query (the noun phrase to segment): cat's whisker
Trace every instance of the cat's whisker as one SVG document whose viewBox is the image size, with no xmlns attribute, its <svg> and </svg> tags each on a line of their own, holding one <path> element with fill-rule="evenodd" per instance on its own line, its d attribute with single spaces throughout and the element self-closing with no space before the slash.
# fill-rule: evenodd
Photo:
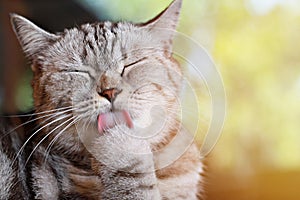
<svg viewBox="0 0 300 200">
<path fill-rule="evenodd" d="M 17 153 L 15 157 L 12 162 L 12 166 L 16 160 L 21 154 L 23 151 L 25 147 L 32 138 L 40 131 L 46 127 L 49 126 L 54 123 L 58 121 L 66 118 L 71 116 L 73 115 L 70 114 L 63 116 L 56 119 L 46 124 L 34 132 L 24 143 Z"/>
<path fill-rule="evenodd" d="M 52 113 L 44 115 L 38 117 L 25 122 L 17 126 L 6 133 L 4 134 L 3 135 L 0 139 L 0 140 L 2 139 L 16 130 L 25 125 L 40 119 L 48 117 L 45 121 L 41 122 L 42 123 L 49 120 L 50 119 L 54 117 L 73 110 L 75 109 L 67 109 L 69 110 L 59 111 L 61 112 Z"/>
<path fill-rule="evenodd" d="M 77 104 L 76 107 L 76 111 L 78 115 L 84 114 L 91 109 L 88 108 L 90 108 L 89 104 L 88 106 L 85 104 L 88 104 L 95 101 L 92 99 L 92 100 L 83 101 Z"/>
<path fill-rule="evenodd" d="M 159 90 L 157 89 L 150 90 L 146 90 L 138 91 L 141 89 L 137 89 L 139 90 L 135 90 L 135 91 L 131 93 L 133 94 L 142 95 L 149 94 L 147 93 L 152 94 L 154 92 L 159 92 Z"/>
<path fill-rule="evenodd" d="M 89 121 L 90 120 L 86 119 L 83 125 L 83 130 L 86 129 L 87 130 L 88 129 L 88 125 Z M 90 116 L 89 115 L 89 117 L 90 117 Z"/>
<path fill-rule="evenodd" d="M 58 108 L 50 110 L 40 112 L 36 112 L 29 114 L 12 115 L 4 116 L 0 116 L 3 117 L 11 118 L 14 117 L 26 117 L 38 115 L 47 113 L 54 112 L 67 109 L 70 108 L 74 107 L 72 106 L 68 106 L 66 107 Z"/>
<path fill-rule="evenodd" d="M 42 162 L 46 162 L 48 156 L 52 147 L 54 144 L 65 130 L 71 126 L 77 123 L 80 119 L 80 117 L 73 117 L 68 120 L 67 121 L 73 120 L 70 123 L 56 135 L 51 141 L 47 147 L 45 151 L 44 161 Z M 44 136 L 47 137 L 49 136 Z"/>
<path fill-rule="evenodd" d="M 91 116 L 89 115 L 86 116 L 87 111 L 91 110 L 90 109 L 90 106 L 86 106 L 86 104 L 87 104 L 94 101 L 95 100 L 90 100 L 86 101 L 83 101 L 78 104 L 77 107 L 78 108 L 76 112 L 77 112 L 77 115 L 81 116 L 82 120 L 83 118 L 83 123 L 82 127 L 86 127 L 87 126 L 87 122 L 90 120 L 86 120 L 88 119 L 86 118 Z M 81 115 L 84 114 L 84 116 Z M 81 106 L 82 105 L 84 106 Z"/>
<path fill-rule="evenodd" d="M 93 121 L 92 116 L 89 116 L 88 124 L 86 129 L 87 131 L 87 129 L 90 125 L 92 122 Z"/>
<path fill-rule="evenodd" d="M 34 148 L 29 155 L 25 163 L 25 167 L 31 157 L 32 155 L 39 146 L 45 139 L 59 128 L 62 127 L 62 126 L 75 118 L 77 117 L 74 116 L 72 117 L 69 119 L 68 119 L 59 125 L 57 126 L 48 133 L 36 144 Z M 67 126 L 60 132 L 62 132 L 68 128 L 68 126 Z M 70 122 L 69 126 L 71 124 Z"/>
<path fill-rule="evenodd" d="M 52 120 L 52 119 L 57 117 L 58 116 L 62 115 L 67 112 L 60 112 L 58 113 L 53 113 L 53 115 L 49 115 L 49 117 L 48 117 L 42 121 L 38 123 L 40 124 L 38 125 L 37 125 L 31 130 L 36 130 L 37 129 L 43 125 L 47 123 L 48 123 L 48 121 Z"/>
</svg>

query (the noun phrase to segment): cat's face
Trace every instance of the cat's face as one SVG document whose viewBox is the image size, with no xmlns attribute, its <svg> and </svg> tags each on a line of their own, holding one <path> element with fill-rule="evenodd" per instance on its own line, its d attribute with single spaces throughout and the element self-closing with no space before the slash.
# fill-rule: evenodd
<svg viewBox="0 0 300 200">
<path fill-rule="evenodd" d="M 171 56 L 171 47 L 180 7 L 180 3 L 175 2 L 158 17 L 146 24 L 135 25 L 131 23 L 115 23 L 107 22 L 82 25 L 80 28 L 74 28 L 56 35 L 45 32 L 20 16 L 14 15 L 12 19 L 16 32 L 24 50 L 31 61 L 34 74 L 33 82 L 35 106 L 38 112 L 71 107 L 73 119 L 88 124 L 96 124 L 100 116 L 106 113 L 125 111 L 129 114 L 130 119 L 134 124 L 138 124 L 142 127 L 149 121 L 154 108 L 164 111 L 164 116 L 176 115 L 175 110 L 177 106 L 177 96 L 180 89 L 181 77 L 178 63 Z"/>
</svg>

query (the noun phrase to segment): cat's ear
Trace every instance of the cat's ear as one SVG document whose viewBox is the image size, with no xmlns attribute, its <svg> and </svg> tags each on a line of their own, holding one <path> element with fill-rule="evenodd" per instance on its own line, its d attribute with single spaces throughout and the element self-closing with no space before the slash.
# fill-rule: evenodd
<svg viewBox="0 0 300 200">
<path fill-rule="evenodd" d="M 15 33 L 21 45 L 24 52 L 29 59 L 32 60 L 34 55 L 39 52 L 39 51 L 55 41 L 59 38 L 59 36 L 49 33 L 42 29 L 25 18 L 19 15 L 15 14 L 10 14 L 11 20 L 12 25 Z"/>
<path fill-rule="evenodd" d="M 182 4 L 182 0 L 174 0 L 167 8 L 154 18 L 143 25 L 144 27 L 148 28 L 153 36 L 158 40 L 159 40 L 160 46 L 162 48 L 166 51 L 171 52 L 172 50 L 172 45 L 173 39 L 175 35 L 177 26 L 179 19 L 180 12 Z"/>
</svg>

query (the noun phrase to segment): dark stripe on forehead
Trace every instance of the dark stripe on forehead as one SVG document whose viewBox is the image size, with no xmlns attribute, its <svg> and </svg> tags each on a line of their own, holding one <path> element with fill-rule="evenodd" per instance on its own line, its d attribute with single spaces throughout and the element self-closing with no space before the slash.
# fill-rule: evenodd
<svg viewBox="0 0 300 200">
<path fill-rule="evenodd" d="M 106 37 L 106 44 L 105 49 L 108 53 L 113 54 L 114 52 L 115 46 L 116 48 L 117 39 L 116 37 L 117 33 L 116 29 L 118 28 L 118 24 L 117 23 L 105 22 L 104 30 L 106 31 L 105 34 L 109 37 Z"/>
<path fill-rule="evenodd" d="M 104 28 L 104 24 L 103 27 L 101 29 L 101 33 L 105 41 L 107 40 L 106 35 L 106 31 L 107 33 L 105 26 Z M 100 30 L 99 31 L 100 33 Z"/>
<path fill-rule="evenodd" d="M 95 40 L 98 45 L 99 46 L 100 46 L 106 42 L 106 38 L 104 37 L 106 37 L 104 33 L 104 23 L 97 23 L 99 24 L 95 24 L 93 25 L 95 30 L 94 35 Z"/>
<path fill-rule="evenodd" d="M 87 43 L 90 49 L 95 53 L 95 49 L 92 42 L 89 40 L 88 39 Z"/>
<path fill-rule="evenodd" d="M 117 33 L 117 31 L 116 31 L 118 28 L 119 24 L 117 23 L 113 23 L 110 28 L 110 30 L 115 36 Z"/>
<path fill-rule="evenodd" d="M 97 43 L 99 39 L 98 36 L 97 26 L 93 26 L 94 30 L 94 38 Z"/>
</svg>

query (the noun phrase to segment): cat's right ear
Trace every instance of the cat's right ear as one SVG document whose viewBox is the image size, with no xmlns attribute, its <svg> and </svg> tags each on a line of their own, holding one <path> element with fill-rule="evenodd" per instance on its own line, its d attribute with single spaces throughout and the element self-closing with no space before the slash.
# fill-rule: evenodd
<svg viewBox="0 0 300 200">
<path fill-rule="evenodd" d="M 47 32 L 31 22 L 27 19 L 19 15 L 15 14 L 10 14 L 11 22 L 15 33 L 19 41 L 24 52 L 28 58 L 32 61 L 34 55 L 40 51 L 42 49 L 46 47 L 51 43 L 55 42 L 59 37 L 59 36 Z"/>
<path fill-rule="evenodd" d="M 172 51 L 172 45 L 174 37 L 176 34 L 176 28 L 178 24 L 179 18 L 180 13 L 182 5 L 182 0 L 173 0 L 172 2 L 167 8 L 154 18 L 147 22 L 142 24 L 141 25 L 145 28 L 151 33 L 153 37 L 157 39 L 156 44 L 158 44 L 160 49 L 161 47 L 167 54 L 171 55 Z"/>
</svg>

